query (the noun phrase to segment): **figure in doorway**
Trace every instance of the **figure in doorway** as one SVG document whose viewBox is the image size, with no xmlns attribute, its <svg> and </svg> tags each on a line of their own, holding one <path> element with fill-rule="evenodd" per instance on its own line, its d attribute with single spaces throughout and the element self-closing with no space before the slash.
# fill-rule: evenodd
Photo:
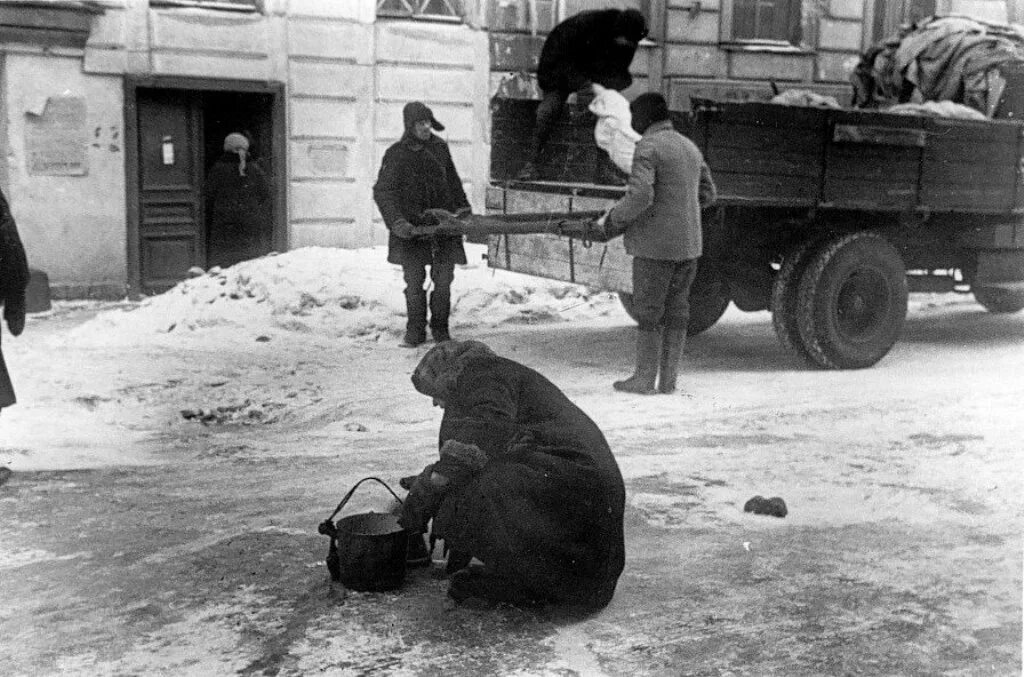
<svg viewBox="0 0 1024 677">
<path fill-rule="evenodd" d="M 260 167 L 248 159 L 250 142 L 242 133 L 230 133 L 224 140 L 223 153 L 209 170 L 206 183 L 206 207 L 209 226 L 208 257 L 211 265 L 229 266 L 268 252 L 270 248 L 270 221 L 268 217 L 271 193 L 268 179 Z"/>
</svg>

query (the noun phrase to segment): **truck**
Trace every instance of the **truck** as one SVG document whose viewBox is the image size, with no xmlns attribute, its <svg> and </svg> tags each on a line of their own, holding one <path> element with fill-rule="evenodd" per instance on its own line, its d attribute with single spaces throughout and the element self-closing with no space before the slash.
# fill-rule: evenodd
<svg viewBox="0 0 1024 677">
<path fill-rule="evenodd" d="M 784 349 L 816 367 L 827 369 L 866 369 L 885 357 L 900 336 L 911 292 L 965 292 L 992 313 L 1013 313 L 1024 309 L 1024 123 L 1017 118 L 976 120 L 767 103 L 694 100 L 690 111 L 672 113 L 674 127 L 697 143 L 717 182 L 719 202 L 703 214 L 704 251 L 691 293 L 690 336 L 712 328 L 732 303 L 742 311 L 770 310 L 775 333 Z M 486 210 L 465 232 L 487 235 L 489 266 L 615 292 L 631 314 L 631 262 L 619 239 L 605 241 L 586 225 L 625 192 L 625 178 L 593 141 L 594 116 L 580 103 L 568 106 L 532 181 L 515 179 L 526 155 L 537 101 L 496 97 L 492 102 L 492 158 Z"/>
</svg>

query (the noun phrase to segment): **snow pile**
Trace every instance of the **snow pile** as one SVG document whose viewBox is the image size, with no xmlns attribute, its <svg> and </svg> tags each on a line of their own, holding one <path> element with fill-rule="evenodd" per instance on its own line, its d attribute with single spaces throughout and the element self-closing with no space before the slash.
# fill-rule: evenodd
<svg viewBox="0 0 1024 677">
<path fill-rule="evenodd" d="M 149 340 L 191 334 L 214 328 L 227 329 L 247 339 L 264 340 L 274 332 L 298 332 L 337 338 L 379 338 L 382 334 L 402 332 L 405 323 L 404 284 L 400 267 L 386 263 L 386 248 L 344 249 L 309 247 L 239 263 L 226 269 L 215 268 L 129 308 L 106 311 L 73 331 L 71 339 L 84 345 L 135 344 Z M 472 264 L 457 268 L 452 295 L 452 323 L 454 327 L 511 322 L 548 322 L 583 319 L 605 315 L 618 306 L 615 295 L 570 284 L 490 269 L 482 259 L 485 248 L 479 245 L 467 245 L 467 255 Z"/>
</svg>

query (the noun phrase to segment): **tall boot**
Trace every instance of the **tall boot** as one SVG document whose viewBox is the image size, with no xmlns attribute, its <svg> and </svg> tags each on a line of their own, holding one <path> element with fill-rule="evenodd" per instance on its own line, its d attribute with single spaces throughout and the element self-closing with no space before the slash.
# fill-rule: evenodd
<svg viewBox="0 0 1024 677">
<path fill-rule="evenodd" d="M 423 344 L 426 340 L 427 312 L 427 298 L 426 291 L 421 288 L 417 289 L 413 288 L 405 291 L 407 311 L 407 323 L 405 335 L 402 344 L 408 347 L 415 347 Z"/>
<path fill-rule="evenodd" d="M 435 341 L 439 343 L 445 341 L 451 340 L 449 329 L 450 305 L 450 293 L 440 291 L 436 289 L 430 295 L 429 301 L 430 311 L 430 322 L 431 334 Z"/>
<path fill-rule="evenodd" d="M 676 388 L 677 374 L 680 361 L 686 343 L 686 329 L 667 328 L 663 331 L 660 361 L 660 374 L 658 387 L 659 393 L 668 394 L 674 392 Z"/>
<path fill-rule="evenodd" d="M 617 381 L 613 384 L 614 389 L 620 391 L 641 394 L 653 394 L 655 390 L 655 382 L 657 377 L 661 339 L 660 332 L 638 330 L 636 349 L 636 368 L 634 374 L 628 379 Z"/>
</svg>

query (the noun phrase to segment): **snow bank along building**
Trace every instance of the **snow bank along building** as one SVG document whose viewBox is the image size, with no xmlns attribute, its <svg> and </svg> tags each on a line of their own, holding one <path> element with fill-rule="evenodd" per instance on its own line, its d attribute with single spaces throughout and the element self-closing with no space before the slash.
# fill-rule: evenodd
<svg viewBox="0 0 1024 677">
<path fill-rule="evenodd" d="M 632 95 L 647 89 L 663 90 L 674 108 L 687 109 L 690 96 L 730 100 L 770 99 L 772 82 L 849 99 L 848 77 L 861 51 L 905 21 L 935 13 L 958 13 L 999 22 L 1024 20 L 1024 0 L 0 0 L 0 84 L 5 162 L 0 164 L 0 186 L 10 202 L 33 267 L 47 272 L 54 298 L 118 297 L 162 291 L 187 275 L 188 268 L 216 266 L 219 252 L 208 246 L 203 200 L 205 174 L 228 132 L 243 131 L 253 139 L 252 155 L 273 178 L 270 243 L 278 251 L 310 245 L 358 247 L 386 242 L 386 234 L 370 194 L 384 149 L 402 133 L 401 106 L 414 98 L 426 102 L 447 127 L 445 135 L 474 206 L 484 208 L 489 160 L 489 101 L 491 96 L 536 97 L 531 74 L 545 34 L 555 23 L 583 9 L 638 7 L 648 18 L 652 38 L 638 50 Z"/>
</svg>

